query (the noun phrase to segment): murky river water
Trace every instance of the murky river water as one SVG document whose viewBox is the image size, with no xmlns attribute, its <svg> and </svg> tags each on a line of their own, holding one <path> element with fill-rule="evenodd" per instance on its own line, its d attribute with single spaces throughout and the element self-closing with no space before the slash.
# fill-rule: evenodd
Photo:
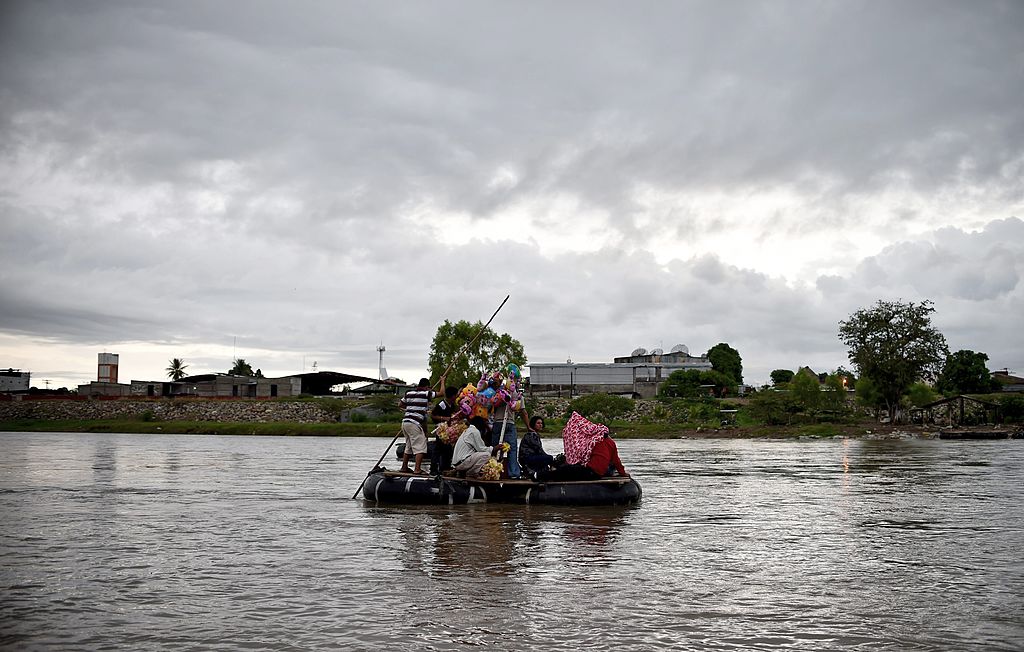
<svg viewBox="0 0 1024 652">
<path fill-rule="evenodd" d="M 624 463 L 645 488 L 639 507 L 571 509 L 487 505 L 435 508 L 380 507 L 349 499 L 388 441 L 381 439 L 0 433 L 0 647 L 11 649 L 152 650 L 466 649 L 955 650 L 1024 650 L 1024 442 L 862 441 L 621 441 Z"/>
</svg>

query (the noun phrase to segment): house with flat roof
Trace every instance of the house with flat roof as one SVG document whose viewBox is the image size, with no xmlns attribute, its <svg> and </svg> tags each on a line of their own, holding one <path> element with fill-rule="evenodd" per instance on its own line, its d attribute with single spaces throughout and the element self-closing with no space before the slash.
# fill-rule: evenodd
<svg viewBox="0 0 1024 652">
<path fill-rule="evenodd" d="M 30 382 L 31 372 L 24 372 L 19 369 L 9 368 L 5 370 L 0 370 L 0 393 L 13 393 L 28 392 L 30 388 Z"/>
<path fill-rule="evenodd" d="M 532 363 L 527 366 L 529 370 L 529 394 L 537 396 L 560 396 L 571 397 L 583 394 L 604 393 L 642 398 L 656 397 L 658 387 L 674 372 L 680 370 L 711 370 L 712 366 L 706 355 L 692 357 L 684 345 L 678 345 L 666 354 L 660 348 L 649 352 L 641 348 L 636 349 L 629 355 L 614 358 L 612 363 L 580 363 L 569 360 L 564 363 Z"/>
</svg>

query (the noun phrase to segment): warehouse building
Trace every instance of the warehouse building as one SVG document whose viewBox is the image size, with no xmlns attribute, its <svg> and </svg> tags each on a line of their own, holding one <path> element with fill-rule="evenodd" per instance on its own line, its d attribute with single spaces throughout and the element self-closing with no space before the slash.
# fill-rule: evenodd
<svg viewBox="0 0 1024 652">
<path fill-rule="evenodd" d="M 691 356 L 686 345 L 676 345 L 668 354 L 657 348 L 649 352 L 642 348 L 637 348 L 628 356 L 616 357 L 612 363 L 578 363 L 570 360 L 564 363 L 545 363 L 529 364 L 529 391 L 532 396 L 560 396 L 570 397 L 593 393 L 604 393 L 642 398 L 656 397 L 658 386 L 674 372 L 680 370 L 711 370 L 712 366 L 706 355 Z"/>
</svg>

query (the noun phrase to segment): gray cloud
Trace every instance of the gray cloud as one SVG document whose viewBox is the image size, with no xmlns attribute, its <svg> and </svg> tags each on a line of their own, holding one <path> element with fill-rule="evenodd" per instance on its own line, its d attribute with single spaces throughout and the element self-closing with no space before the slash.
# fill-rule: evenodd
<svg viewBox="0 0 1024 652">
<path fill-rule="evenodd" d="M 699 352 L 722 340 L 740 348 L 756 380 L 776 366 L 834 366 L 845 361 L 834 334 L 837 320 L 881 296 L 934 297 L 951 334 L 1011 366 L 1024 367 L 1024 356 L 999 315 L 1020 314 L 1021 222 L 1010 217 L 1024 208 L 1024 45 L 1019 37 L 1024 9 L 1014 2 L 810 5 L 805 3 L 587 3 L 546 6 L 445 2 L 426 5 L 229 3 L 100 3 L 12 2 L 0 14 L 0 333 L 94 344 L 142 340 L 198 347 L 240 336 L 249 348 L 293 360 L 306 350 L 340 367 L 386 340 L 391 368 L 420 372 L 435 325 L 446 318 L 484 319 L 507 292 L 515 297 L 497 324 L 523 341 L 532 360 L 607 359 L 641 345 L 686 343 Z M 785 260 L 813 237 L 849 234 L 816 253 L 805 278 L 784 278 L 754 261 L 737 261 L 717 237 L 760 244 L 763 256 Z M 561 225 L 576 235 L 572 245 L 603 236 L 600 246 L 545 252 L 545 235 Z M 465 216 L 476 239 L 449 232 L 451 216 Z M 793 200 L 764 208 L 758 197 L 785 190 Z M 735 214 L 698 199 L 719 196 L 742 207 Z M 858 243 L 868 236 L 882 243 L 862 261 Z"/>
</svg>

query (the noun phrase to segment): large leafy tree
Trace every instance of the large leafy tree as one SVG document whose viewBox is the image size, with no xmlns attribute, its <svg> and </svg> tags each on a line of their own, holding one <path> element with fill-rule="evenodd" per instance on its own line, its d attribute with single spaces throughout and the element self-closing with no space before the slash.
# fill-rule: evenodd
<svg viewBox="0 0 1024 652">
<path fill-rule="evenodd" d="M 226 372 L 231 375 L 252 377 L 254 374 L 253 370 L 250 364 L 243 359 L 239 358 L 234 360 L 234 366 Z"/>
<path fill-rule="evenodd" d="M 742 360 L 738 351 L 726 343 L 719 343 L 710 349 L 707 354 L 708 359 L 711 363 L 714 370 L 724 374 L 732 379 L 733 384 L 742 384 Z"/>
<path fill-rule="evenodd" d="M 784 369 L 776 369 L 771 372 L 770 377 L 773 384 L 777 386 L 789 383 L 794 378 L 794 373 L 792 370 Z"/>
<path fill-rule="evenodd" d="M 873 307 L 856 311 L 846 320 L 839 322 L 839 338 L 848 348 L 849 359 L 856 366 L 859 376 L 870 381 L 894 421 L 900 421 L 899 405 L 903 396 L 914 382 L 933 379 L 949 352 L 944 336 L 931 324 L 931 315 L 934 311 L 933 303 L 927 300 L 917 303 L 879 300 Z"/>
<path fill-rule="evenodd" d="M 504 370 L 510 362 L 522 367 L 527 363 L 522 344 L 506 333 L 498 334 L 489 327 L 485 328 L 479 337 L 463 352 L 463 347 L 470 343 L 484 325 L 481 321 L 473 323 L 463 320 L 455 322 L 446 320 L 438 328 L 432 341 L 428 363 L 431 377 L 436 379 L 451 365 L 446 381 L 447 386 L 461 387 L 469 383 L 475 384 L 483 373 L 492 370 Z"/>
<path fill-rule="evenodd" d="M 992 378 L 987 366 L 988 357 L 985 353 L 968 350 L 959 350 L 949 355 L 946 359 L 936 384 L 936 389 L 947 395 L 994 392 L 998 390 L 1000 386 L 998 382 Z"/>
<path fill-rule="evenodd" d="M 175 381 L 181 380 L 186 375 L 185 370 L 188 366 L 183 359 L 173 358 L 169 361 L 169 365 L 166 369 L 168 377 Z"/>
</svg>

